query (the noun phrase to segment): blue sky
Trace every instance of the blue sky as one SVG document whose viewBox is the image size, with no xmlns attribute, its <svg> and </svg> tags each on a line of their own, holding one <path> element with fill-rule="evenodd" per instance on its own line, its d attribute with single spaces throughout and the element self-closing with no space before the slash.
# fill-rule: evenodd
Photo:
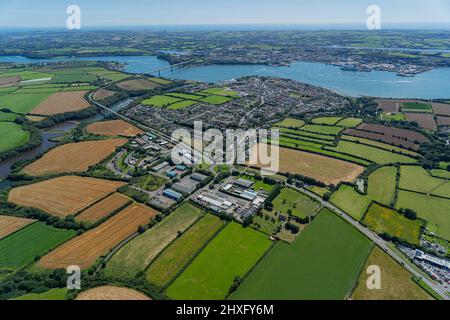
<svg viewBox="0 0 450 320">
<path fill-rule="evenodd" d="M 380 6 L 382 10 L 382 22 L 387 23 L 450 23 L 450 0 L 119 0 L 0 0 L 0 27 L 64 27 L 67 18 L 66 9 L 71 4 L 79 5 L 82 11 L 82 26 L 126 26 L 149 25 L 226 24 L 316 24 L 339 23 L 343 24 L 356 23 L 364 24 L 367 18 L 366 9 L 371 3 Z"/>
</svg>

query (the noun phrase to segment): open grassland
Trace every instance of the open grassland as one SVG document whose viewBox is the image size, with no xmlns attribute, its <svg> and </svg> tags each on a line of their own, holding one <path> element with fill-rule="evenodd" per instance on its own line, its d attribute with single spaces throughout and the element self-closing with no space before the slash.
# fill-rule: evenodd
<svg viewBox="0 0 450 320">
<path fill-rule="evenodd" d="M 369 146 L 341 140 L 336 147 L 326 147 L 327 150 L 331 150 L 347 154 L 366 159 L 373 162 L 378 164 L 401 163 L 414 163 L 418 161 L 414 159 L 403 155 L 402 155 L 383 150 Z"/>
<path fill-rule="evenodd" d="M 119 193 L 115 193 L 110 196 L 102 200 L 91 207 L 87 209 L 80 214 L 76 216 L 76 221 L 82 221 L 86 222 L 95 223 L 100 220 L 108 216 L 117 210 L 124 207 L 125 205 L 130 203 L 131 199 L 128 197 Z"/>
<path fill-rule="evenodd" d="M 37 293 L 27 294 L 10 300 L 19 300 L 40 301 L 50 301 L 65 300 L 66 298 L 66 294 L 68 290 L 67 288 L 55 288 L 57 289 L 52 289 L 43 293 L 35 294 Z"/>
<path fill-rule="evenodd" d="M 291 118 L 287 118 L 283 120 L 283 121 L 276 124 L 275 125 L 275 126 L 287 128 L 301 128 L 304 124 L 305 126 L 305 121 L 297 119 Z"/>
<path fill-rule="evenodd" d="M 30 138 L 30 133 L 22 129 L 21 125 L 11 122 L 0 122 L 0 136 L 2 137 L 0 140 L 0 153 L 8 151 L 26 144 Z"/>
<path fill-rule="evenodd" d="M 408 208 L 417 212 L 419 217 L 427 221 L 427 228 L 445 239 L 450 240 L 450 199 L 446 199 L 400 190 L 396 207 L 397 209 Z"/>
<path fill-rule="evenodd" d="M 364 270 L 373 265 L 379 266 L 381 270 L 381 290 L 370 290 L 367 286 L 367 280 L 370 275 L 365 272 L 361 273 L 357 286 L 352 297 L 353 300 L 432 300 L 432 298 L 412 280 L 412 275 L 405 269 L 380 249 L 375 247 L 368 259 Z"/>
<path fill-rule="evenodd" d="M 41 79 L 47 78 L 51 78 L 55 75 L 38 71 L 32 71 L 21 69 L 23 70 L 11 70 L 0 74 L 0 78 L 15 77 L 19 77 L 23 81 Z"/>
<path fill-rule="evenodd" d="M 362 217 L 365 211 L 368 207 L 371 201 L 371 200 L 355 191 L 353 187 L 345 185 L 342 185 L 332 196 L 330 201 L 339 208 L 347 213 L 351 216 L 356 220 L 359 221 Z"/>
<path fill-rule="evenodd" d="M 144 133 L 142 130 L 127 122 L 123 120 L 113 120 L 109 121 L 96 122 L 91 124 L 86 127 L 86 132 L 96 135 L 112 137 L 116 136 L 133 137 L 140 135 Z"/>
<path fill-rule="evenodd" d="M 450 171 L 444 170 L 434 169 L 430 171 L 430 172 L 432 176 L 444 179 L 446 179 L 450 180 Z"/>
<path fill-rule="evenodd" d="M 316 154 L 299 151 L 286 148 L 279 148 L 274 146 L 272 152 L 279 152 L 280 157 L 279 162 L 279 172 L 288 172 L 294 174 L 299 174 L 305 176 L 310 177 L 327 184 L 337 184 L 342 181 L 352 182 L 364 171 L 364 167 L 348 162 Z M 258 165 L 256 147 L 255 147 L 251 155 L 250 164 L 263 167 L 265 166 Z M 263 147 L 265 145 L 260 144 L 259 147 Z"/>
<path fill-rule="evenodd" d="M 90 104 L 86 100 L 84 97 L 87 91 L 75 91 L 71 92 L 61 92 L 55 93 L 46 99 L 42 102 L 36 107 L 32 109 L 31 113 L 38 115 L 45 115 L 49 116 L 59 114 L 70 112 L 75 112 L 83 110 L 89 108 Z"/>
<path fill-rule="evenodd" d="M 168 96 L 158 95 L 142 101 L 142 104 L 157 107 L 165 107 L 177 102 L 181 101 L 181 99 Z"/>
<path fill-rule="evenodd" d="M 220 232 L 196 258 L 182 274 L 171 284 L 167 290 L 168 296 L 174 299 L 198 300 L 219 299 L 224 299 L 227 295 L 230 288 L 236 276 L 244 277 L 269 248 L 272 244 L 265 235 L 250 228 L 244 228 L 239 224 L 232 222 Z"/>
<path fill-rule="evenodd" d="M 315 125 L 306 125 L 301 128 L 301 130 L 309 132 L 327 135 L 333 135 L 335 136 L 339 134 L 343 129 L 342 127 L 329 126 Z"/>
<path fill-rule="evenodd" d="M 158 84 L 165 85 L 171 84 L 172 82 L 172 81 L 165 79 L 152 77 L 150 78 L 149 79 L 149 80 Z"/>
<path fill-rule="evenodd" d="M 324 209 L 292 245 L 280 242 L 270 251 L 243 282 L 236 292 L 231 298 L 238 300 L 278 300 L 282 299 L 291 300 L 308 300 L 313 299 L 326 300 L 330 299 L 343 300 L 348 296 L 371 248 L 371 242 L 349 225 L 328 210 Z"/>
<path fill-rule="evenodd" d="M 226 88 L 209 88 L 211 89 L 203 90 L 202 93 L 211 94 L 209 95 L 227 96 L 236 97 L 238 94 L 238 92 L 233 91 Z"/>
<path fill-rule="evenodd" d="M 389 166 L 378 169 L 369 176 L 368 191 L 368 197 L 373 200 L 385 205 L 390 205 L 394 199 L 396 190 L 396 182 L 397 168 Z"/>
<path fill-rule="evenodd" d="M 418 157 L 421 156 L 417 153 L 413 151 L 388 144 L 368 139 L 364 138 L 356 137 L 348 135 L 343 135 L 341 139 L 350 141 L 354 142 L 358 142 L 361 144 L 367 145 L 379 148 L 384 150 L 391 151 L 395 151 L 395 152 L 414 157 Z"/>
<path fill-rule="evenodd" d="M 212 96 L 208 96 L 200 100 L 202 102 L 203 102 L 214 105 L 220 105 L 228 102 L 234 99 L 229 97 L 217 95 L 210 95 Z"/>
<path fill-rule="evenodd" d="M 359 126 L 362 122 L 363 120 L 360 118 L 347 118 L 338 122 L 336 125 L 341 127 L 348 128 L 355 128 Z"/>
<path fill-rule="evenodd" d="M 126 288 L 122 287 L 108 286 L 102 286 L 98 287 L 84 291 L 77 295 L 76 300 L 83 300 L 88 301 L 99 300 L 109 301 L 107 300 L 118 301 L 125 301 L 129 300 L 131 301 L 148 300 L 152 299 L 140 292 L 133 289 Z"/>
<path fill-rule="evenodd" d="M 173 241 L 177 238 L 178 232 L 182 232 L 189 228 L 194 222 L 200 218 L 204 211 L 201 209 L 188 203 L 181 206 L 167 217 L 143 234 L 129 242 L 114 255 L 108 264 L 105 271 L 108 275 L 117 276 L 134 276 L 140 272 L 144 271 L 151 262 Z"/>
<path fill-rule="evenodd" d="M 35 222 L 35 220 L 17 217 L 7 216 L 0 216 L 0 239 L 1 239 L 21 229 L 34 222 Z"/>
<path fill-rule="evenodd" d="M 312 119 L 312 123 L 314 124 L 323 125 L 321 124 L 330 125 L 334 125 L 341 120 L 342 120 L 342 117 L 320 117 L 318 118 Z"/>
<path fill-rule="evenodd" d="M 0 102 L 0 107 L 1 109 L 5 108 L 10 110 L 16 113 L 22 114 L 26 114 L 32 110 L 38 105 L 49 97 L 52 93 L 11 93 L 1 97 Z"/>
<path fill-rule="evenodd" d="M 0 121 L 11 121 L 11 122 L 15 120 L 15 119 L 19 117 L 20 116 L 14 113 L 4 112 L 0 111 Z"/>
<path fill-rule="evenodd" d="M 373 204 L 365 216 L 363 222 L 371 229 L 379 234 L 386 233 L 404 240 L 411 244 L 420 245 L 420 240 L 421 228 L 425 223 L 421 220 L 410 220 L 394 210 L 383 207 L 377 204 Z"/>
<path fill-rule="evenodd" d="M 7 237 L 0 240 L 0 269 L 12 269 L 14 270 L 22 268 L 34 261 L 35 257 L 45 254 L 52 249 L 76 235 L 77 232 L 63 229 L 57 229 L 40 222 L 36 222 Z"/>
<path fill-rule="evenodd" d="M 23 169 L 23 173 L 24 173 L 30 176 L 38 176 L 62 173 L 68 173 L 85 172 L 92 166 L 97 164 L 107 158 L 116 151 L 116 148 L 122 146 L 127 143 L 127 139 L 121 138 L 118 139 L 87 141 L 63 145 L 52 150 L 39 159 Z"/>
<path fill-rule="evenodd" d="M 132 235 L 138 232 L 138 227 L 147 225 L 157 214 L 157 212 L 143 205 L 137 204 L 132 204 L 97 227 L 86 232 L 62 245 L 45 256 L 38 262 L 39 266 L 48 269 L 55 269 L 66 268 L 71 265 L 77 265 L 82 269 L 87 269 L 99 258 L 107 253 L 123 241 Z"/>
<path fill-rule="evenodd" d="M 167 108 L 171 110 L 176 110 L 186 108 L 193 105 L 197 103 L 198 102 L 188 100 L 184 100 L 184 101 L 177 102 L 168 106 Z"/>
<path fill-rule="evenodd" d="M 155 191 L 162 187 L 167 181 L 166 179 L 158 176 L 153 175 L 149 175 L 140 177 L 132 179 L 132 184 L 146 191 Z"/>
<path fill-rule="evenodd" d="M 182 271 L 195 256 L 207 243 L 223 226 L 224 222 L 214 215 L 208 214 L 202 218 L 166 249 L 150 266 L 146 272 L 146 279 L 150 282 L 160 287 L 164 287 Z"/>
<path fill-rule="evenodd" d="M 8 197 L 8 201 L 24 207 L 36 208 L 59 217 L 64 217 L 75 214 L 112 193 L 125 184 L 125 183 L 85 177 L 69 176 L 56 178 L 33 184 L 15 188 L 10 191 Z"/>
<path fill-rule="evenodd" d="M 284 188 L 280 193 L 273 201 L 274 210 L 286 216 L 288 215 L 288 211 L 291 209 L 292 215 L 302 218 L 313 216 L 318 210 L 320 208 L 320 204 L 306 196 L 295 190 L 290 188 Z"/>
<path fill-rule="evenodd" d="M 124 90 L 131 91 L 148 90 L 152 90 L 160 86 L 160 85 L 154 82 L 150 81 L 146 79 L 131 79 L 133 80 L 128 80 L 120 83 L 116 85 L 118 87 Z"/>
<path fill-rule="evenodd" d="M 91 83 L 93 82 L 97 79 L 94 75 L 87 73 L 84 69 L 80 68 L 76 68 L 74 69 L 58 70 L 53 72 L 55 76 L 51 79 L 51 83 L 59 83 L 63 84 L 76 83 Z"/>
<path fill-rule="evenodd" d="M 432 177 L 428 171 L 423 168 L 419 166 L 402 166 L 400 170 L 401 175 L 400 180 L 400 188 L 403 189 L 428 194 L 435 195 L 443 197 L 450 198 L 450 181 L 438 178 Z"/>
</svg>

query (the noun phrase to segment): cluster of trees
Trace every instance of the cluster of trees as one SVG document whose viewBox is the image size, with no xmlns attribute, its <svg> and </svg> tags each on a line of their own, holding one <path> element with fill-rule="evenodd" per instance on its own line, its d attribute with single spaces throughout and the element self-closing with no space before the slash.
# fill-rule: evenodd
<svg viewBox="0 0 450 320">
<path fill-rule="evenodd" d="M 407 209 L 401 208 L 398 212 L 407 218 L 411 220 L 417 220 L 418 215 L 417 212 L 411 209 Z"/>
<path fill-rule="evenodd" d="M 431 169 L 439 167 L 439 162 L 450 162 L 450 147 L 447 143 L 448 138 L 447 134 L 443 133 L 436 133 L 430 137 L 430 142 L 422 144 L 419 152 L 424 155 L 424 159 L 422 163 L 423 167 L 427 169 Z M 446 169 L 450 172 L 450 167 Z"/>
</svg>

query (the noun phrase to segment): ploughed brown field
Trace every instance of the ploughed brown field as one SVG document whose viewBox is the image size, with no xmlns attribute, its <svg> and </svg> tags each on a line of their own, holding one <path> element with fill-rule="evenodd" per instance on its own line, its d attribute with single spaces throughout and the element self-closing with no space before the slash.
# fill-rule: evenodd
<svg viewBox="0 0 450 320">
<path fill-rule="evenodd" d="M 17 217 L 7 216 L 0 216 L 0 239 L 1 239 L 13 233 L 34 222 L 35 222 L 35 220 Z"/>
<path fill-rule="evenodd" d="M 427 113 L 405 113 L 406 120 L 410 122 L 416 122 L 419 126 L 419 127 L 433 131 L 437 131 L 437 127 L 433 114 Z"/>
<path fill-rule="evenodd" d="M 340 182 L 354 182 L 359 175 L 366 169 L 362 166 L 333 158 L 311 153 L 273 146 L 271 150 L 273 152 L 279 151 L 280 158 L 279 161 L 279 172 L 297 174 L 316 179 L 317 180 L 329 185 L 333 184 L 336 185 Z M 254 147 L 251 153 L 249 165 L 263 168 L 267 167 L 256 161 L 255 152 L 257 147 Z"/>
<path fill-rule="evenodd" d="M 43 257 L 39 262 L 39 266 L 48 269 L 55 269 L 66 268 L 71 265 L 78 265 L 81 269 L 85 269 L 89 267 L 99 258 L 105 255 L 112 249 L 138 231 L 139 226 L 146 226 L 157 214 L 157 212 L 146 206 L 139 204 L 132 204 L 97 227 L 86 232 L 81 235 L 76 237 L 62 245 Z"/>
<path fill-rule="evenodd" d="M 159 87 L 160 85 L 146 79 L 135 79 L 131 80 L 128 80 L 117 84 L 117 87 L 121 88 L 121 89 L 129 91 L 146 90 L 150 90 Z"/>
<path fill-rule="evenodd" d="M 401 139 L 405 139 L 412 142 L 416 142 L 423 143 L 429 140 L 422 134 L 418 132 L 410 130 L 397 128 L 374 124 L 368 124 L 364 123 L 357 128 L 360 130 L 383 134 L 383 135 L 397 138 Z"/>
<path fill-rule="evenodd" d="M 450 117 L 446 117 L 438 116 L 437 118 L 438 126 L 450 126 Z"/>
<path fill-rule="evenodd" d="M 390 136 L 387 136 L 383 134 L 365 131 L 353 129 L 348 129 L 344 131 L 344 134 L 354 136 L 354 137 L 365 138 L 377 141 L 382 142 L 396 146 L 417 151 L 420 149 L 420 145 L 406 140 Z"/>
<path fill-rule="evenodd" d="M 122 287 L 108 286 L 103 286 L 95 288 L 79 293 L 75 300 L 104 300 L 123 301 L 153 300 L 141 292 L 131 289 Z"/>
<path fill-rule="evenodd" d="M 435 114 L 437 115 L 450 116 L 450 104 L 438 103 L 430 103 Z"/>
<path fill-rule="evenodd" d="M 18 77 L 13 77 L 1 78 L 0 81 L 0 88 L 10 87 L 16 85 L 20 80 L 21 82 L 21 78 L 17 76 Z"/>
<path fill-rule="evenodd" d="M 77 214 L 91 205 L 111 194 L 126 183 L 86 177 L 68 176 L 64 176 L 29 185 L 14 188 L 9 192 L 8 201 L 24 207 L 36 208 L 58 217 L 64 217 Z"/>
<path fill-rule="evenodd" d="M 109 137 L 116 136 L 133 137 L 145 133 L 142 130 L 125 121 L 121 120 L 111 120 L 113 121 L 96 122 L 91 124 L 86 127 L 86 132 L 97 135 L 106 136 L 111 136 Z"/>
<path fill-rule="evenodd" d="M 87 171 L 90 167 L 99 163 L 114 153 L 117 147 L 122 146 L 127 143 L 128 140 L 124 138 L 119 139 L 88 141 L 63 145 L 50 151 L 38 160 L 32 163 L 23 169 L 23 173 L 32 176 L 38 176 L 62 173 L 74 173 Z"/>
<path fill-rule="evenodd" d="M 99 101 L 112 96 L 114 95 L 114 92 L 113 92 L 109 90 L 104 89 L 100 89 L 94 93 L 93 98 L 94 100 Z"/>
<path fill-rule="evenodd" d="M 86 100 L 84 97 L 87 91 L 74 91 L 72 92 L 61 92 L 55 93 L 49 97 L 32 110 L 30 113 L 36 115 L 53 115 L 60 114 L 68 112 L 74 112 L 83 110 L 89 108 L 90 104 Z"/>
<path fill-rule="evenodd" d="M 102 200 L 84 211 L 76 217 L 76 221 L 82 221 L 94 223 L 106 217 L 115 211 L 119 209 L 124 206 L 132 200 L 128 197 L 119 193 L 115 193 Z"/>
<path fill-rule="evenodd" d="M 378 103 L 378 107 L 387 113 L 395 113 L 399 112 L 400 108 L 400 102 L 396 101 L 398 100 L 386 99 L 377 99 L 375 101 Z"/>
</svg>

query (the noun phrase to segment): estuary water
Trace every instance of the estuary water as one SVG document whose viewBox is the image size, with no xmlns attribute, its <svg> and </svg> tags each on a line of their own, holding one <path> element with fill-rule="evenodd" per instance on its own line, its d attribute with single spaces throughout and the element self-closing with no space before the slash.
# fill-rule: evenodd
<svg viewBox="0 0 450 320">
<path fill-rule="evenodd" d="M 450 98 L 450 68 L 439 68 L 408 78 L 398 76 L 394 72 L 376 71 L 369 72 L 343 71 L 340 67 L 321 63 L 296 62 L 289 66 L 241 65 L 216 65 L 192 67 L 172 72 L 166 71 L 160 75 L 170 78 L 208 82 L 216 82 L 238 78 L 244 76 L 268 76 L 286 78 L 333 90 L 342 94 L 352 96 L 359 96 L 363 95 L 381 97 L 434 99 L 439 98 Z M 73 60 L 84 61 L 116 61 L 126 65 L 124 70 L 131 73 L 149 73 L 157 69 L 168 66 L 168 62 L 161 60 L 154 56 L 108 56 L 73 58 L 53 59 L 48 60 L 30 59 L 20 56 L 0 56 L 0 62 L 27 63 L 38 63 Z"/>
</svg>

